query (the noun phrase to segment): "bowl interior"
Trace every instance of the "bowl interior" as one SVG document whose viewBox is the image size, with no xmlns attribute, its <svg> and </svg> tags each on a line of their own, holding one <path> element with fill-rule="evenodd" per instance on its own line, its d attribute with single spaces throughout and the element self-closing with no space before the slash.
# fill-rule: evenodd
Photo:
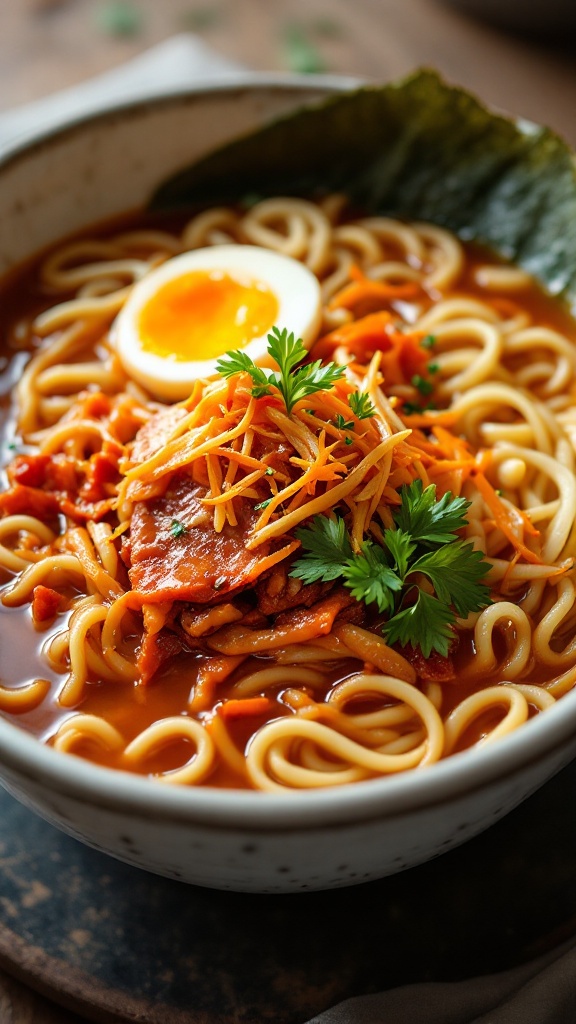
<svg viewBox="0 0 576 1024">
<path fill-rule="evenodd" d="M 347 83 L 275 79 L 194 90 L 153 101 L 127 105 L 73 124 L 7 152 L 0 163 L 0 273 L 5 272 L 61 236 L 145 204 L 159 182 L 217 146 L 297 107 L 345 87 Z M 459 754 L 426 770 L 336 789 L 283 795 L 158 787 L 143 778 L 115 772 L 79 760 L 70 772 L 70 758 L 41 745 L 16 726 L 0 718 L 0 773 L 21 798 L 29 787 L 46 789 L 105 808 L 112 807 L 141 815 L 151 808 L 161 818 L 272 828 L 358 820 L 438 805 L 455 794 L 473 795 L 494 779 L 527 777 L 517 791 L 525 796 L 576 754 L 576 693 L 570 693 L 556 706 L 498 744 Z"/>
</svg>

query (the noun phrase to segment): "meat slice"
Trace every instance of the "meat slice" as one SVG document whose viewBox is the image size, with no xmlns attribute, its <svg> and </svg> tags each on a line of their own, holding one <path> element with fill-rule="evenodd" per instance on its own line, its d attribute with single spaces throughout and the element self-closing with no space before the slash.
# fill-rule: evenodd
<svg viewBox="0 0 576 1024">
<path fill-rule="evenodd" d="M 130 531 L 130 563 L 129 573 L 132 589 L 145 597 L 147 602 L 180 601 L 195 603 L 219 603 L 225 595 L 237 592 L 253 583 L 258 575 L 258 565 L 270 548 L 265 544 L 259 546 L 256 553 L 247 550 L 245 545 L 258 516 L 249 502 L 240 500 L 235 503 L 238 526 L 226 524 L 220 533 L 215 532 L 211 513 L 200 503 L 207 491 L 182 473 L 173 477 L 164 496 L 135 504 Z"/>
<path fill-rule="evenodd" d="M 134 463 L 140 463 L 145 461 L 153 455 L 166 444 L 180 421 L 188 415 L 188 410 L 181 406 L 175 405 L 160 410 L 151 417 L 139 430 L 134 440 L 130 455 L 130 461 Z"/>
<path fill-rule="evenodd" d="M 300 579 L 288 576 L 292 563 L 280 562 L 265 578 L 258 582 L 256 589 L 258 608 L 265 616 L 272 616 L 299 606 L 310 607 L 317 602 L 336 585 L 332 583 L 320 583 L 304 584 Z"/>
<path fill-rule="evenodd" d="M 448 683 L 456 681 L 457 676 L 452 655 L 457 647 L 456 636 L 448 656 L 444 656 L 433 650 L 426 659 L 420 649 L 410 645 L 400 648 L 400 652 L 412 666 L 420 679 L 426 682 Z"/>
<path fill-rule="evenodd" d="M 144 684 L 148 684 L 160 668 L 166 661 L 180 653 L 184 647 L 180 638 L 166 629 L 162 629 L 158 633 L 144 634 L 137 658 L 137 666 L 140 682 Z"/>
</svg>

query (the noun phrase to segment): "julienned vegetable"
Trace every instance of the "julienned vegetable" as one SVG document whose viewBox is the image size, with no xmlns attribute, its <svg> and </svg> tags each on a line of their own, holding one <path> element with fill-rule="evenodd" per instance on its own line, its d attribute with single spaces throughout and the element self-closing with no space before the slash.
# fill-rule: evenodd
<svg viewBox="0 0 576 1024">
<path fill-rule="evenodd" d="M 307 584 L 342 580 L 357 600 L 377 605 L 378 611 L 389 617 L 382 631 L 389 642 L 419 647 L 427 659 L 433 650 L 446 657 L 454 637 L 452 627 L 458 616 L 464 617 L 490 603 L 489 588 L 481 581 L 490 568 L 480 552 L 460 539 L 455 531 L 466 525 L 465 512 L 471 503 L 448 492 L 437 502 L 435 485 L 424 488 L 419 478 L 409 486 L 402 486 L 400 507 L 394 514 L 396 528 L 383 531 L 383 545 L 367 540 L 354 552 L 343 520 L 322 515 L 315 516 L 311 526 L 299 529 L 295 534 L 305 552 L 294 564 L 289 574 Z M 263 397 L 279 391 L 289 415 L 296 402 L 312 394 L 329 389 L 345 375 L 345 369 L 332 363 L 298 366 L 308 355 L 303 343 L 286 330 L 275 327 L 268 336 L 268 352 L 280 367 L 280 373 L 258 366 L 242 351 L 229 352 L 217 363 L 220 374 L 226 378 L 242 372 L 248 373 L 254 382 L 253 396 Z M 359 420 L 372 417 L 376 412 L 367 393 L 352 392 L 348 400 L 353 413 Z M 339 413 L 334 424 L 341 430 L 353 429 L 355 424 Z M 417 389 L 429 382 L 418 376 L 411 381 Z M 256 511 L 265 510 L 272 498 L 253 506 Z"/>
</svg>

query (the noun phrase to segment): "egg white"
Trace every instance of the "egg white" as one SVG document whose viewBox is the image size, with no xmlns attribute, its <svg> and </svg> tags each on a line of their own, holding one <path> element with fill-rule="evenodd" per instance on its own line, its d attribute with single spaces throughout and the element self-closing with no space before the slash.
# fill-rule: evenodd
<svg viewBox="0 0 576 1024">
<path fill-rule="evenodd" d="M 219 272 L 267 287 L 278 301 L 278 311 L 274 326 L 288 329 L 309 348 L 317 336 L 322 316 L 320 285 L 316 277 L 306 266 L 294 259 L 260 247 L 245 245 L 226 244 L 190 251 L 172 258 L 153 270 L 136 284 L 112 327 L 110 338 L 126 373 L 155 396 L 163 400 L 177 401 L 187 397 L 195 380 L 215 375 L 218 356 L 185 361 L 159 355 L 145 350 L 138 329 L 139 315 L 143 307 L 148 305 L 162 286 L 192 271 Z M 272 366 L 267 350 L 267 332 L 247 342 L 243 349 L 256 364 Z M 230 345 L 222 349 L 221 356 L 235 345 Z"/>
</svg>

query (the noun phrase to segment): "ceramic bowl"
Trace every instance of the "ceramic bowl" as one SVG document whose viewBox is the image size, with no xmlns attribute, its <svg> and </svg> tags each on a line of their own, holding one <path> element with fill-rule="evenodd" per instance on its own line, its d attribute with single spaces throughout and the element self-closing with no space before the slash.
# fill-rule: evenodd
<svg viewBox="0 0 576 1024">
<path fill-rule="evenodd" d="M 283 795 L 160 786 L 144 778 L 105 769 L 41 745 L 18 726 L 0 718 L 0 780 L 9 792 L 58 828 L 92 846 L 139 867 L 191 883 L 224 889 L 264 892 L 296 891 L 344 886 L 390 874 L 425 861 L 465 841 L 498 820 L 576 756 L 576 695 L 575 691 L 500 743 L 460 754 L 424 770 L 340 788 Z M 143 203 L 160 180 L 217 145 L 343 85 L 330 80 L 261 79 L 236 86 L 222 84 L 115 109 L 74 123 L 12 149 L 0 161 L 0 273 L 65 234 Z"/>
</svg>

